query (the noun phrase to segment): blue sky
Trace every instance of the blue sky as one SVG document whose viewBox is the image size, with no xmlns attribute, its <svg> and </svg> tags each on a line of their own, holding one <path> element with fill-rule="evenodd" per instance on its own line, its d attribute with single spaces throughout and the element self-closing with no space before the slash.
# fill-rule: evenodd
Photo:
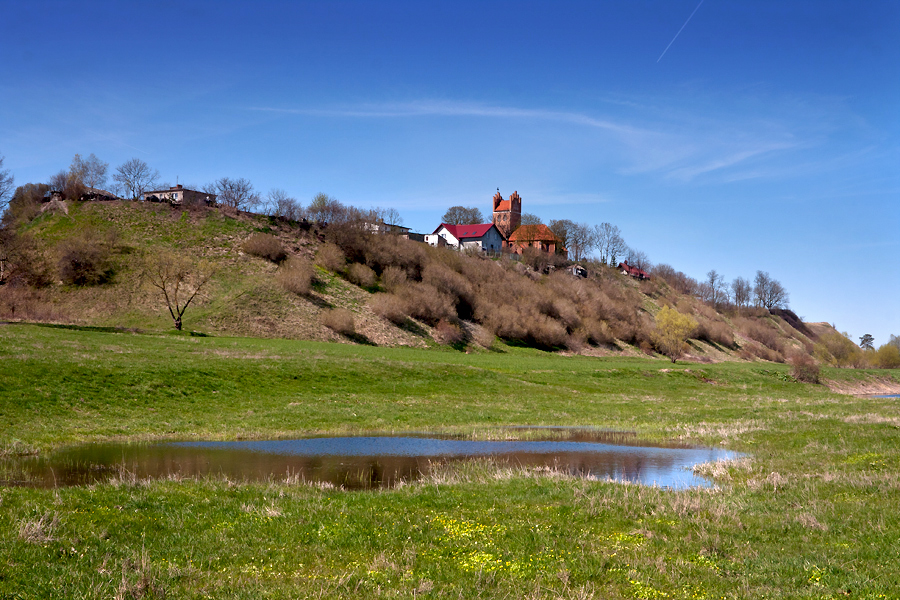
<svg viewBox="0 0 900 600">
<path fill-rule="evenodd" d="M 478 206 L 487 215 L 494 191 L 521 193 L 524 210 L 544 218 L 619 225 L 628 244 L 699 279 L 714 268 L 729 280 L 764 270 L 786 285 L 793 309 L 808 321 L 828 321 L 857 338 L 870 332 L 881 345 L 900 327 L 900 2 L 682 0 L 594 2 L 59 2 L 6 0 L 0 24 L 0 150 L 18 183 L 44 181 L 69 164 L 74 154 L 95 154 L 114 167 L 135 156 L 147 162 L 168 182 L 200 185 L 221 176 L 248 177 L 261 192 L 281 187 L 305 203 L 320 190 L 359 207 L 395 207 L 414 230 L 431 232 L 450 205 Z"/>
</svg>

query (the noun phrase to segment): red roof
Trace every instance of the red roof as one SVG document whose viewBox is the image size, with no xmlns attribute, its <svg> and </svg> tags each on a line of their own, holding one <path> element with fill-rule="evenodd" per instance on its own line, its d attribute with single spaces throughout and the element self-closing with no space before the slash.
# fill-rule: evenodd
<svg viewBox="0 0 900 600">
<path fill-rule="evenodd" d="M 473 224 L 455 225 L 443 223 L 432 233 L 436 234 L 442 228 L 444 228 L 457 239 L 479 238 L 484 236 L 490 228 L 494 227 L 493 223 L 481 224 Z"/>
<path fill-rule="evenodd" d="M 544 241 L 558 243 L 560 242 L 559 238 L 544 224 L 539 224 L 535 225 L 523 225 L 517 228 L 513 234 L 509 238 L 510 241 L 524 241 L 528 242 L 535 241 Z"/>
<path fill-rule="evenodd" d="M 499 202 L 495 211 L 510 211 L 511 209 L 511 202 L 508 200 L 503 200 Z"/>
<path fill-rule="evenodd" d="M 627 264 L 627 261 L 623 261 L 623 262 L 619 264 L 617 268 L 621 269 L 629 275 L 633 277 L 636 277 L 644 279 L 650 279 L 650 275 L 643 270 L 635 266 Z"/>
</svg>

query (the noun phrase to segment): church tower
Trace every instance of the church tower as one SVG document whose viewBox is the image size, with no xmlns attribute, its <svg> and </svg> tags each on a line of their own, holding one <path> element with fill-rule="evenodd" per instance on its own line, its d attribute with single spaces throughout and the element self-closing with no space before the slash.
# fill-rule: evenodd
<svg viewBox="0 0 900 600">
<path fill-rule="evenodd" d="M 492 222 L 500 233 L 504 241 L 504 246 L 506 246 L 508 239 L 521 223 L 521 198 L 515 190 L 508 200 L 504 200 L 499 191 L 493 196 L 493 215 Z"/>
</svg>

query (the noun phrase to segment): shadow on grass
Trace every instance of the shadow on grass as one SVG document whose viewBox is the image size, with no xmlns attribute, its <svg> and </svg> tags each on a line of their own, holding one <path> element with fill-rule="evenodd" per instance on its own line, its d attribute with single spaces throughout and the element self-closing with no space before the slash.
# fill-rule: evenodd
<svg viewBox="0 0 900 600">
<path fill-rule="evenodd" d="M 352 333 L 350 334 L 341 334 L 348 339 L 352 341 L 357 344 L 371 346 L 377 346 L 377 344 L 368 339 L 365 335 L 358 333 Z"/>
</svg>

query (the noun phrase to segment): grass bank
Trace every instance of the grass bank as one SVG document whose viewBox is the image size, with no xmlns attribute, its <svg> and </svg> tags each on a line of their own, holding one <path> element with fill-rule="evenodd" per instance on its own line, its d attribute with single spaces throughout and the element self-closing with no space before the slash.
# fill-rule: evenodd
<svg viewBox="0 0 900 600">
<path fill-rule="evenodd" d="M 503 425 L 577 425 L 634 431 L 645 437 L 721 445 L 753 454 L 751 459 L 706 467 L 720 488 L 678 492 L 566 478 L 553 473 L 516 471 L 481 462 L 450 466 L 425 481 L 386 491 L 351 493 L 294 482 L 246 484 L 224 481 L 134 481 L 125 476 L 110 484 L 60 490 L 0 489 L 0 597 L 362 597 L 881 598 L 900 596 L 900 522 L 895 509 L 900 499 L 900 410 L 896 399 L 856 398 L 792 380 L 785 366 L 755 363 L 678 364 L 642 359 L 569 357 L 510 347 L 478 354 L 291 341 L 181 336 L 7 325 L 0 327 L 0 443 L 6 453 L 41 451 L 72 442 L 113 439 L 266 437 L 316 432 L 432 430 L 466 431 L 485 437 L 504 435 Z M 826 370 L 826 377 L 851 381 L 886 373 Z"/>
</svg>

